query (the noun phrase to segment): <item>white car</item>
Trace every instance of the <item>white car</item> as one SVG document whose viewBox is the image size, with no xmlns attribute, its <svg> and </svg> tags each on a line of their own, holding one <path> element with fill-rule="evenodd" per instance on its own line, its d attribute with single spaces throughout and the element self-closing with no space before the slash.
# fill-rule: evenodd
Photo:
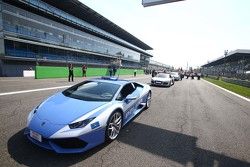
<svg viewBox="0 0 250 167">
<path fill-rule="evenodd" d="M 151 79 L 151 85 L 154 86 L 167 86 L 169 87 L 174 84 L 174 81 L 170 74 L 162 73 L 158 73 L 156 76 Z"/>
<path fill-rule="evenodd" d="M 181 79 L 181 78 L 178 72 L 171 72 L 170 74 L 174 79 L 176 81 L 180 81 Z"/>
</svg>

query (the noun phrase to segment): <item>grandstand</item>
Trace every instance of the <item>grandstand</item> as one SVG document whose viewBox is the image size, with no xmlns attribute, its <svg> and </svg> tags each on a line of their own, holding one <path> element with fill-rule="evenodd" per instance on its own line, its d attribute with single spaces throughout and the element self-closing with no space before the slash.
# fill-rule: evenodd
<svg viewBox="0 0 250 167">
<path fill-rule="evenodd" d="M 158 70 L 162 70 L 162 71 L 166 70 L 167 71 L 171 70 L 171 66 L 169 65 L 165 65 L 167 64 L 161 63 L 159 62 L 154 60 L 150 60 L 148 68 L 151 69 Z"/>
<path fill-rule="evenodd" d="M 146 50 L 152 50 L 152 48 L 120 27 L 77 0 L 69 0 L 65 1 L 55 0 L 0 0 L 0 27 L 1 31 L 0 40 L 0 76 L 22 76 L 22 71 L 28 69 L 35 69 L 36 65 L 51 66 L 67 66 L 68 63 L 72 63 L 78 66 L 85 64 L 92 67 L 107 67 L 111 62 L 119 57 L 122 59 L 122 68 L 143 68 L 147 67 L 152 56 Z"/>
<path fill-rule="evenodd" d="M 244 80 L 250 80 L 250 74 L 249 76 L 250 66 L 250 50 L 244 50 L 240 49 L 238 50 L 232 51 L 227 54 L 226 55 L 208 63 L 202 66 L 201 71 L 204 76 L 210 75 L 213 76 L 221 77 L 234 78 Z"/>
</svg>

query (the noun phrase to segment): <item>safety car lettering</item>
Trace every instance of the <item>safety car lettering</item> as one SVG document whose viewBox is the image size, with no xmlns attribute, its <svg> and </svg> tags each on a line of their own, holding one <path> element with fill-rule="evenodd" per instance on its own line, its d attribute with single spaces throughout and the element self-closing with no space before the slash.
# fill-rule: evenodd
<svg viewBox="0 0 250 167">
<path fill-rule="evenodd" d="M 134 104 L 133 106 L 129 108 L 125 114 L 125 118 L 127 118 L 131 115 L 135 108 Z"/>
<path fill-rule="evenodd" d="M 140 103 L 141 103 L 142 99 L 140 99 L 136 101 L 131 107 L 126 110 L 125 117 L 126 119 L 132 115 L 135 110 L 136 110 Z"/>
</svg>

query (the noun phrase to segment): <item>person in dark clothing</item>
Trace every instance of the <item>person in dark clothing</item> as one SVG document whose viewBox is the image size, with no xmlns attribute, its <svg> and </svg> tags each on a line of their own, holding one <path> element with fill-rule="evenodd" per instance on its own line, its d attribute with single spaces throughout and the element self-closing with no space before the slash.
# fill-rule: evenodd
<svg viewBox="0 0 250 167">
<path fill-rule="evenodd" d="M 152 77 L 154 77 L 155 71 L 153 68 L 151 75 L 152 73 Z"/>
<path fill-rule="evenodd" d="M 115 64 L 113 67 L 113 76 L 115 76 L 117 71 L 117 68 Z"/>
<path fill-rule="evenodd" d="M 108 68 L 109 76 L 111 77 L 113 73 L 113 69 L 111 65 L 109 65 Z"/>
<path fill-rule="evenodd" d="M 87 67 L 88 66 L 84 65 L 82 67 L 82 76 L 85 77 L 86 77 Z"/>
<path fill-rule="evenodd" d="M 73 70 L 73 64 L 70 63 L 68 66 L 69 73 L 68 78 L 69 83 L 70 81 L 70 77 L 72 82 L 73 82 L 74 75 Z"/>
<path fill-rule="evenodd" d="M 152 73 L 152 77 L 155 77 L 157 75 L 157 71 L 155 70 L 153 70 Z"/>
<path fill-rule="evenodd" d="M 180 79 L 182 80 L 184 76 L 182 72 L 179 72 Z"/>
<path fill-rule="evenodd" d="M 134 71 L 134 77 L 136 77 L 137 70 L 135 68 Z"/>
</svg>

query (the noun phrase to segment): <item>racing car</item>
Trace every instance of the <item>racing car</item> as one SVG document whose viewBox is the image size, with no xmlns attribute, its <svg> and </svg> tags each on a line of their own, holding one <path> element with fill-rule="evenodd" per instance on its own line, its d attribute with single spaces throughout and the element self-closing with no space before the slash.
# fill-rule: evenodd
<svg viewBox="0 0 250 167">
<path fill-rule="evenodd" d="M 152 94 L 150 86 L 133 81 L 119 79 L 108 77 L 99 78 L 86 80 L 52 96 L 34 108 L 29 114 L 27 120 L 27 126 L 24 133 L 31 142 L 43 148 L 54 151 L 58 153 L 79 153 L 84 152 L 104 142 L 110 142 L 116 139 L 120 132 L 122 127 L 142 111 L 150 107 Z"/>
</svg>

